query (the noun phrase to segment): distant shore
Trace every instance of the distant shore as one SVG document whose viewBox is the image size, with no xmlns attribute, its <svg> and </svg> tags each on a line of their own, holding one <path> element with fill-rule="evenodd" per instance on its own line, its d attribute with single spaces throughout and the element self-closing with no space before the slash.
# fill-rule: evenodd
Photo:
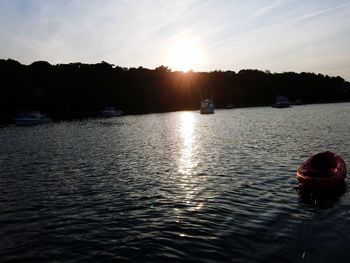
<svg viewBox="0 0 350 263">
<path fill-rule="evenodd" d="M 44 61 L 38 61 L 28 65 L 24 65 L 14 60 L 9 59 L 5 60 L 0 59 L 0 72 L 1 76 L 0 95 L 0 121 L 10 123 L 22 111 L 37 110 L 55 119 L 76 119 L 92 117 L 99 117 L 102 107 L 111 106 L 121 109 L 126 115 L 168 112 L 186 110 L 199 110 L 201 100 L 209 98 L 214 101 L 216 109 L 223 109 L 230 105 L 236 108 L 263 106 L 272 106 L 277 96 L 286 96 L 291 101 L 302 100 L 305 104 L 316 103 L 345 102 L 350 100 L 350 83 L 339 76 L 335 77 L 320 74 L 304 72 L 298 73 L 293 72 L 273 73 L 267 70 L 245 69 L 238 71 L 186 72 L 172 71 L 165 66 L 160 66 L 154 69 L 140 68 L 124 68 L 103 62 L 94 64 L 75 63 L 52 65 Z"/>
<path fill-rule="evenodd" d="M 100 111 L 93 111 L 91 112 L 55 112 L 57 113 L 51 112 L 41 112 L 47 115 L 55 121 L 66 121 L 79 120 L 97 118 L 109 118 L 103 116 Z M 165 113 L 181 111 L 194 111 L 198 110 L 199 113 L 199 107 L 194 109 L 187 108 L 189 109 L 177 109 L 166 111 L 139 112 L 127 112 L 121 116 L 138 115 L 150 114 L 161 113 Z M 0 114 L 0 125 L 8 125 L 15 124 L 14 118 L 15 120 L 16 115 L 10 114 Z M 350 101 L 325 101 L 321 102 L 314 102 L 306 103 L 302 105 L 291 105 L 291 107 L 297 107 L 306 105 L 321 104 L 344 103 L 350 103 Z M 248 105 L 250 106 L 234 107 L 233 109 L 247 108 L 258 107 L 271 107 L 271 105 Z M 219 110 L 227 109 L 226 107 L 222 108 L 215 108 Z"/>
</svg>

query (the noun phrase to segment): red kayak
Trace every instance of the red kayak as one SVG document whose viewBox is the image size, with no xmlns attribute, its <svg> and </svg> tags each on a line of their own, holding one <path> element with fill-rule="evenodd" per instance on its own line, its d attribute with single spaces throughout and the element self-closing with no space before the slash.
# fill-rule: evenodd
<svg viewBox="0 0 350 263">
<path fill-rule="evenodd" d="M 316 189 L 323 189 L 335 187 L 343 184 L 346 176 L 346 165 L 343 159 L 338 155 L 332 152 L 327 151 L 322 153 L 317 154 L 311 157 L 303 163 L 297 171 L 296 176 L 299 183 L 299 186 L 304 187 Z"/>
</svg>

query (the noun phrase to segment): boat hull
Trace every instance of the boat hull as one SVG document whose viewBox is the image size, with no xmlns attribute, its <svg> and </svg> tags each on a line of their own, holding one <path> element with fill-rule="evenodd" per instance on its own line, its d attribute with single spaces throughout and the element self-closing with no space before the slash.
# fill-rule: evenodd
<svg viewBox="0 0 350 263">
<path fill-rule="evenodd" d="M 123 115 L 123 111 L 115 108 L 113 107 L 105 107 L 105 108 L 101 110 L 101 114 L 105 117 L 118 117 Z"/>
<path fill-rule="evenodd" d="M 271 106 L 274 108 L 286 108 L 290 107 L 290 102 L 287 97 L 283 96 L 278 96 L 275 101 L 275 103 Z"/>
<path fill-rule="evenodd" d="M 122 116 L 122 113 L 118 111 L 119 112 L 102 112 L 102 115 L 105 117 L 117 117 Z"/>
<path fill-rule="evenodd" d="M 290 104 L 275 104 L 271 106 L 274 108 L 289 108 L 290 106 Z"/>
<path fill-rule="evenodd" d="M 213 114 L 214 112 L 214 108 L 208 107 L 203 107 L 205 108 L 201 108 L 200 111 L 201 114 Z"/>
<path fill-rule="evenodd" d="M 339 186 L 343 184 L 346 177 L 346 165 L 343 159 L 338 155 L 329 151 L 317 154 L 311 157 L 302 164 L 297 171 L 296 175 L 299 186 L 306 188 L 319 189 L 325 189 L 334 188 Z"/>
<path fill-rule="evenodd" d="M 16 118 L 15 121 L 16 125 L 22 126 L 26 126 L 42 124 L 49 123 L 52 121 L 50 118 L 35 119 L 21 118 Z"/>
</svg>

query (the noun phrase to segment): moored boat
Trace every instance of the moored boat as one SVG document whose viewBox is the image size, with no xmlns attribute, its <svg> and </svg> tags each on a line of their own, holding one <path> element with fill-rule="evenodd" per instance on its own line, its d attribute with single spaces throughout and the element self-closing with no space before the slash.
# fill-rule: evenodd
<svg viewBox="0 0 350 263">
<path fill-rule="evenodd" d="M 203 114 L 213 114 L 214 112 L 214 102 L 211 100 L 207 98 L 208 99 L 203 100 L 201 103 L 200 113 Z"/>
<path fill-rule="evenodd" d="M 115 107 L 105 107 L 102 111 L 101 109 L 101 114 L 105 117 L 112 117 L 121 116 L 123 113 L 124 112 L 118 109 L 113 108 Z"/>
<path fill-rule="evenodd" d="M 290 107 L 290 102 L 288 98 L 284 96 L 278 96 L 275 101 L 275 104 L 272 105 L 273 108 L 286 108 Z"/>
<path fill-rule="evenodd" d="M 24 126 L 40 124 L 48 123 L 52 121 L 52 119 L 42 114 L 38 111 L 34 111 L 30 112 L 24 112 L 20 114 L 16 119 L 15 117 L 15 121 L 17 125 Z"/>
<path fill-rule="evenodd" d="M 338 155 L 329 151 L 328 151 L 314 155 L 308 159 L 301 165 L 297 171 L 296 176 L 300 187 L 316 189 L 322 189 L 333 188 L 339 186 L 343 184 L 346 176 L 346 165 L 344 160 Z"/>
</svg>

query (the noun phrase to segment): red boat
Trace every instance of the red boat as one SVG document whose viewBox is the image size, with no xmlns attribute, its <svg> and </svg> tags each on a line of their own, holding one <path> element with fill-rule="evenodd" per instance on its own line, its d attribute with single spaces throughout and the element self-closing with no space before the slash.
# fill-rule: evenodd
<svg viewBox="0 0 350 263">
<path fill-rule="evenodd" d="M 311 157 L 303 163 L 297 171 L 296 176 L 299 183 L 299 186 L 308 188 L 319 189 L 324 189 L 336 187 L 342 185 L 346 176 L 346 165 L 343 159 L 338 155 L 329 151 L 317 154 Z"/>
</svg>

